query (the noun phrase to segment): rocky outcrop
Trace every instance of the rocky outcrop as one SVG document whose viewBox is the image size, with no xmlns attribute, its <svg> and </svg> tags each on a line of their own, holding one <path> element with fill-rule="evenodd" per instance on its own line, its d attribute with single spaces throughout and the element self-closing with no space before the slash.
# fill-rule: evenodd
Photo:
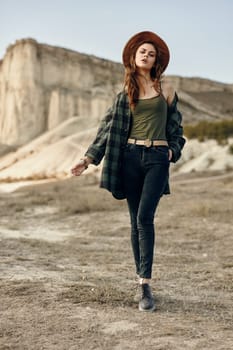
<svg viewBox="0 0 233 350">
<path fill-rule="evenodd" d="M 123 68 L 121 64 L 62 48 L 41 44 L 33 39 L 17 40 L 14 45 L 9 46 L 3 59 L 0 63 L 0 143 L 17 146 L 25 144 L 45 132 L 52 129 L 64 121 L 74 116 L 80 116 L 90 118 L 99 118 L 112 101 L 113 97 L 122 87 L 123 73 Z M 172 83 L 180 97 L 180 108 L 185 116 L 184 122 L 193 122 L 205 119 L 217 119 L 233 116 L 233 101 L 233 86 L 198 78 L 187 78 L 170 76 Z"/>
<path fill-rule="evenodd" d="M 226 144 L 222 145 L 218 144 L 216 140 L 208 140 L 204 142 L 200 142 L 197 140 L 189 140 L 184 148 L 181 160 L 176 164 L 177 170 L 181 173 L 188 173 L 196 171 L 198 172 L 213 171 L 227 171 L 233 169 L 233 158 L 232 154 L 233 140 L 231 137 Z"/>
<path fill-rule="evenodd" d="M 88 146 L 95 136 L 97 127 L 97 120 L 78 117 L 74 117 L 68 119 L 52 130 L 46 132 L 20 148 L 16 151 L 8 154 L 0 159 L 0 181 L 18 181 L 27 179 L 62 178 L 70 175 L 71 166 L 76 163 L 85 152 Z M 96 170 L 92 166 L 88 171 Z"/>
<path fill-rule="evenodd" d="M 4 58 L 0 63 L 0 181 L 15 181 L 31 179 L 58 178 L 70 176 L 70 168 L 83 154 L 95 135 L 99 121 L 117 93 L 122 88 L 123 68 L 121 64 L 61 48 L 38 43 L 33 39 L 23 39 L 8 48 Z M 183 123 L 192 123 L 202 120 L 216 120 L 233 117 L 233 85 L 219 83 L 204 79 L 168 76 L 179 95 L 179 108 L 183 115 Z M 174 168 L 182 172 L 204 169 L 225 169 L 232 168 L 232 156 L 226 147 L 208 145 L 206 150 L 203 145 L 187 142 L 182 159 Z M 94 171 L 98 177 L 100 168 L 89 167 L 88 171 Z M 215 160 L 212 150 L 219 155 Z"/>
<path fill-rule="evenodd" d="M 119 87 L 119 83 L 122 79 L 123 70 L 120 64 L 65 49 L 37 43 L 34 39 L 23 39 L 8 48 L 1 65 L 0 76 L 0 137 L 1 143 L 11 145 L 23 145 L 37 136 L 55 127 L 65 120 L 75 116 L 81 116 L 89 118 L 95 118 L 102 114 L 108 106 Z"/>
<path fill-rule="evenodd" d="M 227 91 L 233 92 L 233 84 L 227 84 L 207 79 L 195 77 L 191 78 L 176 76 L 171 76 L 170 78 L 172 79 L 173 85 L 177 90 L 181 90 L 186 92 L 187 93 L 203 93 L 216 91 L 220 92 Z"/>
</svg>

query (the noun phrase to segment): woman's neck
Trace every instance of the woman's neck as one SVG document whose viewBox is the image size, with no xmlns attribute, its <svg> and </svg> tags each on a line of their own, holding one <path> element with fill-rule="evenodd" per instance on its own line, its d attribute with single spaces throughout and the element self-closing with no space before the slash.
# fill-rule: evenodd
<svg viewBox="0 0 233 350">
<path fill-rule="evenodd" d="M 139 72 L 138 75 L 139 82 L 144 85 L 145 84 L 147 84 L 153 82 L 153 79 L 151 77 L 149 72 Z"/>
<path fill-rule="evenodd" d="M 139 88 L 143 90 L 146 89 L 153 87 L 155 84 L 155 80 L 149 75 L 138 75 L 138 80 Z"/>
<path fill-rule="evenodd" d="M 157 80 L 152 78 L 149 71 L 138 71 L 137 78 L 139 90 L 139 96 L 137 96 L 141 99 L 146 98 L 150 98 L 158 95 L 159 93 L 156 88 L 157 86 L 156 81 Z"/>
</svg>

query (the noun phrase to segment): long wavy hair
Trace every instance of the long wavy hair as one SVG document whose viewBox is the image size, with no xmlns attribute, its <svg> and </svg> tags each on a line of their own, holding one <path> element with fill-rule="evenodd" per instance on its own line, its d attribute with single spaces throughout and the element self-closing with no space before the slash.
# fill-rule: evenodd
<svg viewBox="0 0 233 350">
<path fill-rule="evenodd" d="M 150 72 L 151 79 L 154 81 L 154 86 L 156 91 L 161 92 L 161 88 L 160 83 L 162 72 L 163 72 L 163 68 L 160 64 L 160 53 L 159 51 L 152 42 L 145 41 L 138 44 L 138 46 L 133 50 L 132 51 L 130 57 L 130 64 L 129 66 L 125 68 L 124 87 L 124 88 L 128 95 L 129 99 L 129 103 L 131 108 L 134 109 L 139 97 L 139 75 L 136 69 L 135 58 L 137 49 L 143 44 L 146 43 L 153 45 L 156 51 L 156 59 L 155 63 Z"/>
</svg>

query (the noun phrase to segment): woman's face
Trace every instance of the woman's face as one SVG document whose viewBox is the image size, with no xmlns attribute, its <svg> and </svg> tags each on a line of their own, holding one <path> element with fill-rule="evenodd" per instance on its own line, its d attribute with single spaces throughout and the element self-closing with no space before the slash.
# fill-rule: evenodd
<svg viewBox="0 0 233 350">
<path fill-rule="evenodd" d="M 145 43 L 138 47 L 138 48 L 136 52 L 135 59 L 135 61 L 136 67 L 140 69 L 141 70 L 146 70 L 150 71 L 154 65 L 154 64 L 156 60 L 156 52 L 155 48 L 152 44 L 148 43 Z"/>
</svg>

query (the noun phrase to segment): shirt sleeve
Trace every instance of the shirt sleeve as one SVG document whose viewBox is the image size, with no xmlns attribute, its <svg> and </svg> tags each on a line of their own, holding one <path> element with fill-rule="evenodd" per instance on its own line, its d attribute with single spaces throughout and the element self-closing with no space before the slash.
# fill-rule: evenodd
<svg viewBox="0 0 233 350">
<path fill-rule="evenodd" d="M 175 94 L 174 98 L 170 106 L 168 106 L 167 124 L 166 129 L 167 139 L 169 146 L 169 147 L 172 151 L 172 157 L 171 162 L 177 162 L 181 156 L 181 152 L 184 146 L 186 141 L 183 135 L 182 119 L 182 115 L 178 109 L 177 108 L 178 97 L 176 93 Z"/>
<path fill-rule="evenodd" d="M 97 165 L 100 163 L 105 154 L 106 145 L 109 131 L 111 126 L 112 120 L 113 110 L 113 106 L 111 106 L 106 112 L 105 116 L 103 117 L 101 121 L 95 138 L 93 142 L 88 148 L 85 154 L 85 156 L 92 158 L 92 164 Z"/>
</svg>

